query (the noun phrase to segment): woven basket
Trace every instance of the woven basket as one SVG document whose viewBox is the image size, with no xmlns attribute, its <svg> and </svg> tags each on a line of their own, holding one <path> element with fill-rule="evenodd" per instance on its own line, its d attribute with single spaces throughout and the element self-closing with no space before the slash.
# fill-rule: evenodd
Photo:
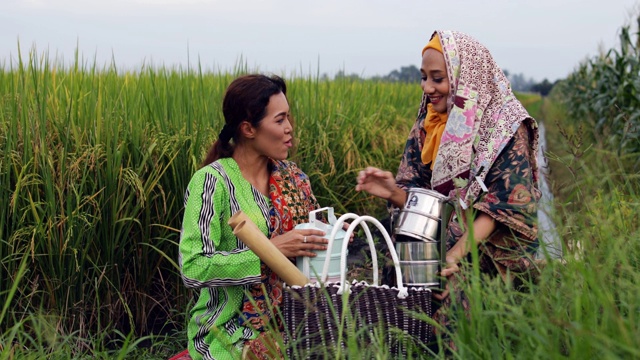
<svg viewBox="0 0 640 360">
<path fill-rule="evenodd" d="M 432 338 L 432 326 L 423 319 L 417 319 L 413 312 L 422 313 L 429 317 L 432 315 L 431 302 L 431 290 L 427 288 L 407 288 L 403 286 L 398 259 L 388 234 L 382 225 L 373 217 L 344 214 L 333 228 L 340 226 L 347 219 L 356 219 L 350 225 L 345 238 L 349 238 L 357 226 L 361 225 L 365 230 L 372 253 L 374 272 L 373 286 L 363 282 L 346 283 L 346 252 L 347 242 L 343 242 L 341 281 L 336 283 L 315 283 L 304 286 L 286 286 L 283 298 L 282 311 L 286 328 L 287 353 L 290 358 L 331 358 L 336 347 L 345 347 L 346 336 L 356 336 L 358 343 L 363 347 L 374 335 L 377 340 L 382 338 L 392 354 L 399 356 L 406 354 L 406 346 L 410 343 L 426 345 Z M 377 226 L 387 242 L 396 270 L 398 288 L 378 285 L 377 268 L 372 238 L 366 222 L 370 222 Z M 327 252 L 331 251 L 332 239 L 330 235 Z M 321 279 L 327 279 L 327 274 L 324 270 Z"/>
</svg>

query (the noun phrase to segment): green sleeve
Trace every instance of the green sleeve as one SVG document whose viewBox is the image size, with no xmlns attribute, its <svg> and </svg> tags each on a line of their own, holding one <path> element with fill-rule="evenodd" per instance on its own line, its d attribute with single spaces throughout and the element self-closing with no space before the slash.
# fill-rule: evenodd
<svg viewBox="0 0 640 360">
<path fill-rule="evenodd" d="M 208 287 L 242 285 L 260 282 L 260 260 L 255 253 L 247 248 L 240 248 L 238 241 L 231 228 L 226 222 L 228 218 L 229 196 L 222 179 L 214 174 L 203 170 L 198 171 L 192 178 L 185 195 L 185 209 L 180 239 L 179 254 L 180 263 L 183 280 L 186 286 L 195 288 Z"/>
</svg>

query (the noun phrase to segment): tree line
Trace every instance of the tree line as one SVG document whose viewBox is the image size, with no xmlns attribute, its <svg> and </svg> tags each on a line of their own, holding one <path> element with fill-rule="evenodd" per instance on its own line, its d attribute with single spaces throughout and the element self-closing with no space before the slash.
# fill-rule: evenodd
<svg viewBox="0 0 640 360">
<path fill-rule="evenodd" d="M 536 82 L 531 78 L 527 78 L 523 73 L 515 74 L 510 73 L 507 69 L 503 71 L 510 81 L 513 90 L 521 92 L 534 92 L 539 93 L 543 96 L 547 95 L 558 81 L 551 82 L 546 78 L 540 82 Z M 399 69 L 395 69 L 386 75 L 378 75 L 368 78 L 375 81 L 390 82 L 419 83 L 421 79 L 421 74 L 419 69 L 413 64 L 408 66 L 403 66 Z M 345 71 L 341 70 L 334 75 L 334 80 L 350 80 L 354 81 L 366 79 L 355 73 L 347 74 Z M 322 79 L 329 80 L 328 74 L 324 74 Z"/>
</svg>

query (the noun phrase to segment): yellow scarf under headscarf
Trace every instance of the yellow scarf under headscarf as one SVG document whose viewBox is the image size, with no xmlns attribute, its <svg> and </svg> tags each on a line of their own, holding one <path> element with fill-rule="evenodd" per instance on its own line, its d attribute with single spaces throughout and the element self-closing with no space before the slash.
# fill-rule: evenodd
<svg viewBox="0 0 640 360">
<path fill-rule="evenodd" d="M 430 168 L 433 170 L 438 150 L 448 117 L 448 115 L 439 113 L 433 109 L 432 104 L 427 104 L 427 114 L 424 123 L 424 128 L 426 132 L 426 136 L 422 151 L 421 157 L 424 164 L 428 164 L 431 163 Z"/>
<path fill-rule="evenodd" d="M 435 34 L 428 43 L 423 49 L 422 51 L 422 55 L 424 55 L 424 53 L 427 49 L 432 48 L 440 52 L 441 53 L 443 53 L 442 47 L 440 42 L 439 35 Z"/>
<path fill-rule="evenodd" d="M 427 113 L 424 124 L 424 128 L 426 132 L 426 136 L 422 151 L 421 157 L 424 164 L 428 164 L 431 163 L 430 167 L 433 171 L 435 161 L 442 136 L 448 118 L 448 114 L 441 114 L 434 110 L 431 104 L 428 104 L 427 109 Z M 439 36 L 436 34 L 422 50 L 422 55 L 428 48 L 432 48 L 442 53 L 442 48 L 440 42 Z"/>
</svg>

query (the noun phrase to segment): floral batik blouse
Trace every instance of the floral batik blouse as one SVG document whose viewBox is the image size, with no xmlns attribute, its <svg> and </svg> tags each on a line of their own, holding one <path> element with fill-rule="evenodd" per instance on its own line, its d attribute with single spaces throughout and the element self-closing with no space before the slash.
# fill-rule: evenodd
<svg viewBox="0 0 640 360">
<path fill-rule="evenodd" d="M 530 162 L 534 154 L 531 146 L 532 132 L 536 122 L 532 119 L 527 119 L 520 126 L 493 164 L 484 182 L 488 191 L 479 195 L 472 207 L 489 215 L 496 221 L 496 230 L 480 245 L 482 270 L 486 272 L 498 272 L 505 275 L 507 269 L 513 272 L 522 272 L 531 265 L 531 255 L 537 248 L 537 202 L 541 194 L 537 186 L 537 176 L 533 172 Z M 396 178 L 397 184 L 406 191 L 414 187 L 431 189 L 431 170 L 428 164 L 423 164 L 421 158 L 422 145 L 426 136 L 423 127 L 424 117 L 418 119 L 410 133 Z M 463 234 L 464 230 L 457 216 L 453 216 L 447 228 L 447 249 L 451 248 Z M 451 187 L 445 196 L 455 197 L 455 190 Z"/>
</svg>

